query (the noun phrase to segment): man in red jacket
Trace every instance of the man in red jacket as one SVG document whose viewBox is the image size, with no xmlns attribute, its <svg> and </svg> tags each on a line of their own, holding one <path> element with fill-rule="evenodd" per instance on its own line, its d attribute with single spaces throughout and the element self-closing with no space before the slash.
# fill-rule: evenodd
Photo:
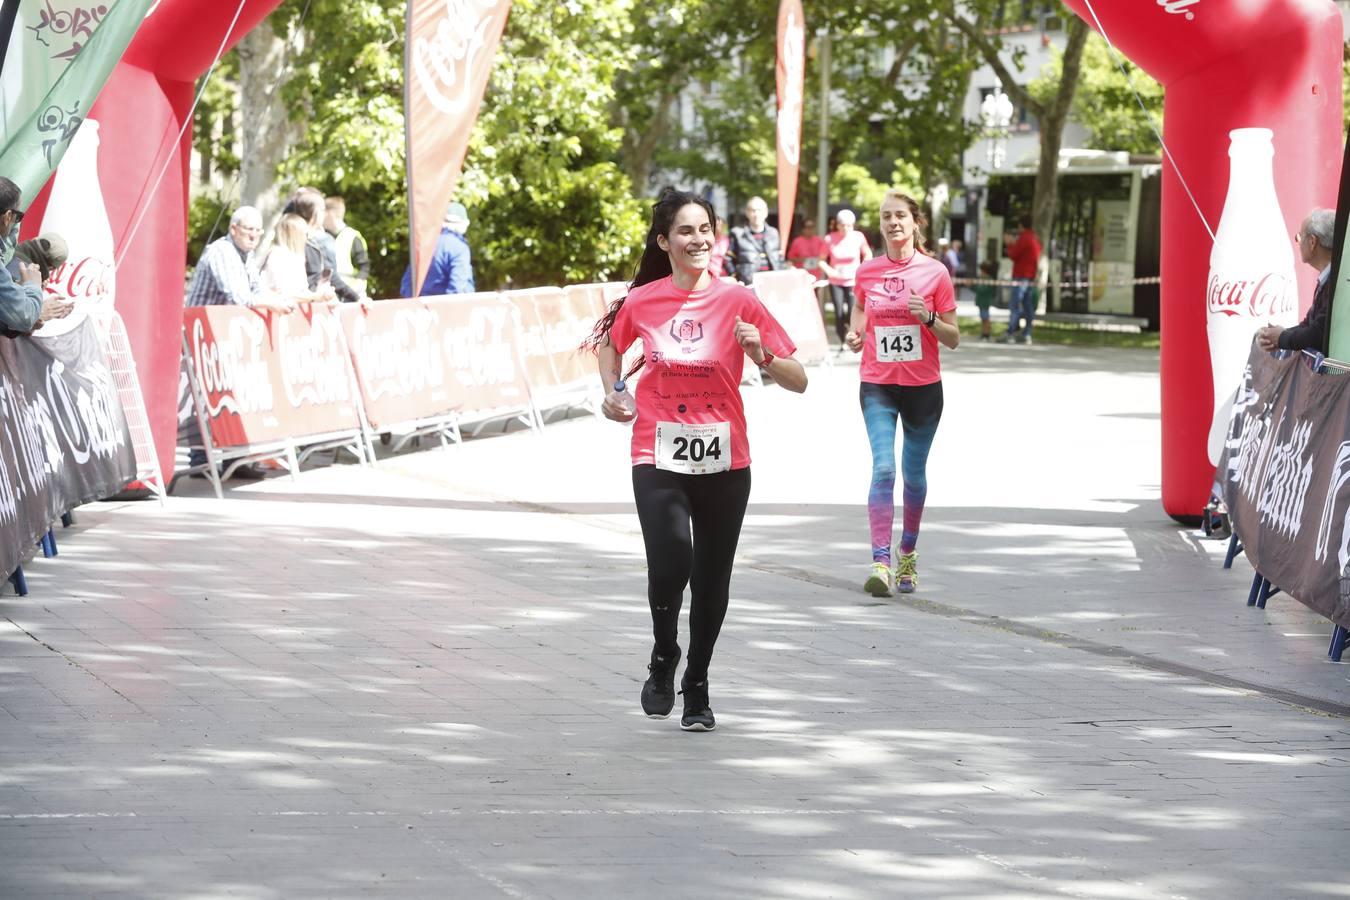
<svg viewBox="0 0 1350 900">
<path fill-rule="evenodd" d="M 1037 298 L 1034 286 L 1042 249 L 1040 242 L 1031 227 L 1031 218 L 1023 214 L 1019 219 L 1020 232 L 1015 240 L 1009 240 L 1005 253 L 1012 261 L 1012 278 L 1014 282 L 1009 302 L 1010 322 L 1008 332 L 1002 337 L 1002 342 L 1032 343 L 1032 328 L 1037 302 Z M 1020 325 L 1024 317 L 1025 329 Z"/>
</svg>

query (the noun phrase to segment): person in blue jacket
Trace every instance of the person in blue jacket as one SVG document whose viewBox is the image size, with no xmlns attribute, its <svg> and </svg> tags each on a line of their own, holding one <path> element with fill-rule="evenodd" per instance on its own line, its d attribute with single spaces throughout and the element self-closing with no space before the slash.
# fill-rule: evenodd
<svg viewBox="0 0 1350 900">
<path fill-rule="evenodd" d="M 475 287 L 470 248 L 465 235 L 470 223 L 466 208 L 461 204 L 456 202 L 448 204 L 442 226 L 442 230 L 418 296 L 434 296 L 475 292 Z M 405 298 L 413 297 L 410 265 L 402 278 L 401 296 Z"/>
</svg>

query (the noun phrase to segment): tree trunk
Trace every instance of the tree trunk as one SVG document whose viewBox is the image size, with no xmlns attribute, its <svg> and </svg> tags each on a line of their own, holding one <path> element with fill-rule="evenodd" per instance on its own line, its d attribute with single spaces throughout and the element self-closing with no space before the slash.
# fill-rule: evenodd
<svg viewBox="0 0 1350 900">
<path fill-rule="evenodd" d="M 639 135 L 634 135 L 631 128 L 625 129 L 622 156 L 625 171 L 635 191 L 640 195 L 645 194 L 651 174 L 653 158 L 659 146 L 669 133 L 670 127 L 671 107 L 677 95 L 675 91 L 667 88 L 658 96 L 650 124 Z"/>
<path fill-rule="evenodd" d="M 1088 27 L 1082 19 L 1075 17 L 1068 24 L 1068 38 L 1063 56 L 1062 76 L 1055 96 L 1051 103 L 1040 112 L 1040 153 L 1033 195 L 1032 214 L 1033 228 L 1049 256 L 1054 256 L 1051 246 L 1058 202 L 1058 159 L 1063 140 L 1063 131 L 1069 115 L 1080 74 L 1082 57 L 1088 34 Z"/>
<path fill-rule="evenodd" d="M 287 73 L 282 68 L 286 63 L 285 42 L 274 33 L 268 19 L 247 34 L 238 45 L 239 65 L 240 203 L 258 207 L 265 223 L 270 223 L 279 210 L 281 204 L 276 178 L 277 169 L 289 148 L 299 138 L 299 127 L 289 120 L 286 105 L 278 95 L 284 85 Z"/>
</svg>

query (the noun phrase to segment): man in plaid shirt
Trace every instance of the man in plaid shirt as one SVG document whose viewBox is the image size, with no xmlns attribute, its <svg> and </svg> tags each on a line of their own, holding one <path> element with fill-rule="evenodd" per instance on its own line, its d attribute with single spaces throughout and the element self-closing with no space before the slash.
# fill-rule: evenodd
<svg viewBox="0 0 1350 900">
<path fill-rule="evenodd" d="M 241 206 L 232 215 L 228 234 L 208 245 L 197 265 L 186 299 L 186 307 L 232 304 L 265 308 L 277 308 L 275 303 L 265 302 L 260 290 L 257 271 L 253 261 L 253 251 L 258 245 L 262 232 L 261 214 L 254 207 Z"/>
<path fill-rule="evenodd" d="M 290 309 L 275 298 L 263 298 L 252 256 L 262 234 L 261 214 L 254 207 L 240 206 L 232 216 L 228 234 L 208 245 L 197 265 L 185 301 L 187 307 L 233 304 L 265 309 Z M 194 470 L 193 477 L 206 477 L 202 470 L 209 463 L 205 451 L 195 447 L 190 454 L 190 465 Z M 235 469 L 234 478 L 257 480 L 266 476 L 256 465 L 245 465 Z M 193 439 L 194 443 L 201 440 L 199 432 Z M 192 431 L 197 432 L 194 421 Z"/>
</svg>

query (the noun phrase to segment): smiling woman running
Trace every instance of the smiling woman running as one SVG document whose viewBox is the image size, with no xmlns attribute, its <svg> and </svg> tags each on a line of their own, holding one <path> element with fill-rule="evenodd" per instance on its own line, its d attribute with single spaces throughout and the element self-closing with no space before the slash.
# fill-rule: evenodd
<svg viewBox="0 0 1350 900">
<path fill-rule="evenodd" d="M 881 203 L 880 218 L 885 254 L 862 263 L 857 272 L 854 291 L 857 298 L 846 343 L 853 352 L 862 351 L 860 401 L 874 461 L 868 503 L 873 563 L 863 589 L 874 596 L 891 596 L 893 573 L 896 587 L 902 594 L 916 591 L 918 582 L 916 545 L 927 491 L 926 462 L 944 408 L 938 343 L 955 350 L 960 340 L 952 280 L 944 264 L 921 252 L 926 221 L 916 201 L 897 190 L 889 190 Z M 902 473 L 903 481 L 903 523 L 896 570 L 891 571 L 896 466 L 895 451 L 897 420 L 903 427 Z"/>
<path fill-rule="evenodd" d="M 643 255 L 627 296 L 614 303 L 585 344 L 598 352 L 600 374 L 607 388 L 602 413 L 615 422 L 635 421 L 631 446 L 634 494 L 645 546 L 654 644 L 640 701 L 646 715 L 664 719 L 675 707 L 674 674 L 679 661 L 678 626 L 685 585 L 691 586 L 689 650 L 680 689 L 684 700 L 681 728 L 692 731 L 712 730 L 716 723 L 708 699 L 708 667 L 727 609 L 733 560 L 750 491 L 750 459 L 744 411 L 739 387 L 746 356 L 787 390 L 801 393 L 807 386 L 806 372 L 792 356 L 796 346 L 750 289 L 717 280 L 707 270 L 715 240 L 714 213 L 708 201 L 692 193 L 666 190 L 656 202 Z M 629 372 L 621 374 L 622 354 L 640 338 L 645 352 Z M 623 381 L 645 365 L 633 401 Z"/>
</svg>

